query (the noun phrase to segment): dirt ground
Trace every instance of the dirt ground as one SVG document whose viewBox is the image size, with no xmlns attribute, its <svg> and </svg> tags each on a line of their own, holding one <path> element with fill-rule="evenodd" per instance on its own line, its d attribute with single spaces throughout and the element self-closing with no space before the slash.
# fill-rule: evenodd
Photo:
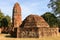
<svg viewBox="0 0 60 40">
<path fill-rule="evenodd" d="M 7 34 L 0 34 L 0 40 L 60 40 L 60 33 L 59 36 L 50 37 L 46 37 L 38 38 L 14 38 L 9 36 L 11 35 Z"/>
</svg>

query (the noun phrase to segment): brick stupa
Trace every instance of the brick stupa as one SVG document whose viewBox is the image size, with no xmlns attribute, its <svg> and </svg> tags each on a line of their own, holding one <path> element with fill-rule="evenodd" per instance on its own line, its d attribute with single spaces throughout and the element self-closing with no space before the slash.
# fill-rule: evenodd
<svg viewBox="0 0 60 40">
<path fill-rule="evenodd" d="M 22 23 L 20 27 L 20 28 L 17 34 L 19 35 L 17 36 L 19 38 L 21 37 L 21 38 L 38 38 L 40 34 L 39 34 L 39 30 L 41 33 L 43 32 L 41 32 L 42 30 L 41 30 L 42 28 L 49 28 L 49 26 L 47 23 L 43 18 L 37 15 L 33 15 L 32 14 L 26 17 L 25 20 Z M 41 31 L 40 30 L 41 30 Z"/>
<path fill-rule="evenodd" d="M 22 23 L 22 25 L 21 26 L 25 28 L 37 27 L 49 27 L 48 23 L 40 16 L 36 15 L 31 15 L 33 14 L 30 15 L 27 17 L 26 18 Z"/>
</svg>

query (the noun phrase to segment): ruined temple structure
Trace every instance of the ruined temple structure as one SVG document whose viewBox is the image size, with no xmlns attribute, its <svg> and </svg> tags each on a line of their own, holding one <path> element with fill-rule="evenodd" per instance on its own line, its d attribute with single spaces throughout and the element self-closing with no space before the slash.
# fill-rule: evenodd
<svg viewBox="0 0 60 40">
<path fill-rule="evenodd" d="M 30 15 L 27 17 L 26 18 L 22 23 L 22 25 L 21 25 L 19 30 L 21 31 L 19 33 L 18 31 L 18 36 L 16 37 L 30 37 L 28 38 L 34 37 L 32 38 L 36 37 L 35 38 L 39 37 L 39 33 L 38 29 L 41 27 L 49 27 L 49 26 L 42 17 L 41 17 L 37 15 Z"/>
<path fill-rule="evenodd" d="M 20 5 L 16 2 L 14 5 L 13 10 L 12 20 L 12 24 L 13 30 L 12 28 L 13 33 L 10 33 L 14 36 L 15 36 L 17 35 L 16 30 L 17 32 L 17 27 L 18 29 L 22 22 L 22 21 L 21 17 L 22 19 L 21 14 L 21 9 Z"/>
<path fill-rule="evenodd" d="M 12 23 L 13 31 L 11 33 L 12 36 L 19 38 L 38 38 L 46 36 L 51 36 L 58 35 L 59 32 L 57 31 L 60 29 L 56 28 L 50 28 L 48 24 L 41 16 L 35 15 L 32 14 L 28 16 L 22 21 L 21 12 L 21 8 L 18 3 L 15 3 L 14 8 L 13 6 L 13 10 Z"/>
<path fill-rule="evenodd" d="M 46 21 L 40 16 L 36 15 L 30 15 L 26 17 L 19 28 L 18 27 L 17 36 L 19 38 L 38 38 L 46 36 L 53 36 L 58 35 L 59 31 L 58 33 L 58 28 L 50 28 Z"/>
<path fill-rule="evenodd" d="M 40 16 L 36 15 L 29 15 L 29 17 L 28 15 L 22 23 L 17 32 L 17 37 L 20 38 L 38 38 L 46 36 L 53 36 L 58 34 L 58 28 L 50 28 L 46 21 Z"/>
</svg>

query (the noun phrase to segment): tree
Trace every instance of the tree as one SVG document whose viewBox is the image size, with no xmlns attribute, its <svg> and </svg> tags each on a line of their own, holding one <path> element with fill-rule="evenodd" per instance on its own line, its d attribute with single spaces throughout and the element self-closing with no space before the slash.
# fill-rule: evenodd
<svg viewBox="0 0 60 40">
<path fill-rule="evenodd" d="M 11 19 L 8 15 L 6 16 L 2 19 L 2 25 L 3 27 L 7 27 L 11 26 Z"/>
<path fill-rule="evenodd" d="M 4 17 L 4 15 L 0 10 L 0 27 L 2 27 L 2 23 L 1 22 Z"/>
<path fill-rule="evenodd" d="M 56 16 L 57 14 L 59 19 L 60 19 L 60 0 L 50 0 L 50 4 L 49 2 L 48 6 L 53 9 L 52 10 Z"/>
<path fill-rule="evenodd" d="M 6 17 L 5 15 L 6 20 L 7 20 L 9 28 L 11 25 L 11 17 L 7 15 Z"/>
<path fill-rule="evenodd" d="M 53 14 L 49 12 L 46 12 L 46 13 L 41 16 L 45 19 L 45 21 L 51 26 L 49 27 L 54 27 L 58 26 L 57 22 L 58 24 L 57 19 L 57 17 Z"/>
<path fill-rule="evenodd" d="M 3 18 L 2 21 L 2 26 L 4 27 L 8 27 L 8 22 L 6 18 Z"/>
<path fill-rule="evenodd" d="M 10 16 L 7 15 L 6 17 L 0 10 L 0 27 L 4 26 L 3 27 L 11 26 L 11 20 Z"/>
</svg>

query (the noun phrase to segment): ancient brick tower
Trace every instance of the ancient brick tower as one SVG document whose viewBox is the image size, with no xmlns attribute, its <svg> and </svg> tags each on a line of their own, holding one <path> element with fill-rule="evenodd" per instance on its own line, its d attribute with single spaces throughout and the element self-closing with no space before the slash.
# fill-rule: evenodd
<svg viewBox="0 0 60 40">
<path fill-rule="evenodd" d="M 19 4 L 17 3 L 16 2 L 13 8 L 13 12 L 12 19 L 12 24 L 14 25 L 11 25 L 15 28 L 19 27 L 20 26 L 22 21 L 21 16 L 21 8 Z"/>
</svg>

